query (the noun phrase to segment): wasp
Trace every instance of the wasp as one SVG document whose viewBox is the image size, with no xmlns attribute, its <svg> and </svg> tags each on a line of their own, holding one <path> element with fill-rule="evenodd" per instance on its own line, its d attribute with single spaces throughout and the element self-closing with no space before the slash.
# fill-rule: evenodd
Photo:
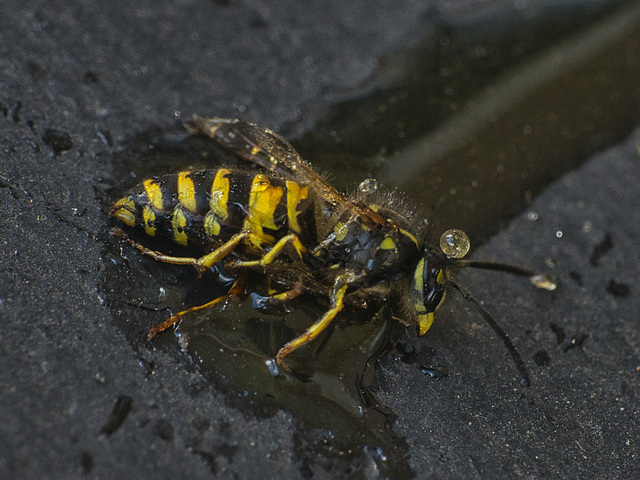
<svg viewBox="0 0 640 480">
<path fill-rule="evenodd" d="M 206 136 L 229 153 L 259 169 L 222 168 L 188 171 L 147 179 L 114 204 L 109 214 L 128 227 L 140 230 L 152 237 L 165 237 L 180 245 L 193 247 L 204 253 L 198 257 L 181 257 L 166 255 L 132 240 L 119 228 L 112 230 L 136 249 L 158 261 L 195 267 L 200 274 L 219 264 L 232 271 L 258 270 L 281 287 L 265 299 L 266 304 L 285 302 L 306 291 L 327 297 L 330 306 L 308 329 L 281 347 L 275 358 L 276 368 L 289 370 L 285 359 L 289 354 L 317 338 L 346 306 L 360 308 L 372 299 L 388 301 L 395 317 L 405 324 L 416 327 L 418 335 L 424 335 L 430 328 L 448 290 L 457 291 L 473 305 L 504 342 L 528 385 L 529 375 L 517 348 L 493 317 L 453 277 L 453 273 L 464 267 L 500 270 L 526 277 L 537 287 L 552 290 L 556 287 L 552 279 L 522 267 L 502 263 L 467 260 L 463 258 L 469 250 L 469 238 L 460 230 L 445 231 L 438 246 L 426 240 L 426 228 L 393 192 L 379 192 L 375 202 L 361 192 L 344 196 L 315 171 L 284 138 L 272 131 L 241 120 L 197 116 L 184 124 L 190 132 Z M 148 331 L 149 339 L 177 323 L 186 314 L 209 307 L 241 292 L 243 275 L 239 275 L 228 294 L 179 313 Z"/>
</svg>

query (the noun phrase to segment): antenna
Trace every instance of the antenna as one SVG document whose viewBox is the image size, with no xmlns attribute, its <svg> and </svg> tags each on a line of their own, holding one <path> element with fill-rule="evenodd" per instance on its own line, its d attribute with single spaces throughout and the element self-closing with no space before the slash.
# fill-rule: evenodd
<svg viewBox="0 0 640 480">
<path fill-rule="evenodd" d="M 528 370 L 519 351 L 511 339 L 503 328 L 481 304 L 475 300 L 469 292 L 462 286 L 456 282 L 450 280 L 448 283 L 458 291 L 465 300 L 469 301 L 480 314 L 486 322 L 494 331 L 498 335 L 509 352 L 517 367 L 527 387 L 531 386 L 531 378 Z M 492 269 L 507 271 L 518 274 L 518 271 L 528 271 L 527 269 L 505 264 L 494 264 L 491 262 L 477 262 L 465 262 L 469 267 L 468 263 L 476 263 L 496 265 L 509 268 L 494 268 Z M 477 268 L 488 268 L 483 266 Z"/>
</svg>

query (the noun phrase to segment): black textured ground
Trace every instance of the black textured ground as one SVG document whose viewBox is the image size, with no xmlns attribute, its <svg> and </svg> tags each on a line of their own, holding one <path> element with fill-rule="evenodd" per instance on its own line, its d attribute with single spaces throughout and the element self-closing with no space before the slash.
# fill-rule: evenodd
<svg viewBox="0 0 640 480">
<path fill-rule="evenodd" d="M 312 119 L 335 94 L 366 84 L 377 68 L 376 59 L 415 37 L 430 17 L 438 15 L 439 2 L 322 2 L 283 2 L 271 8 L 262 3 L 195 0 L 97 3 L 77 1 L 21 2 L 7 0 L 0 21 L 0 478 L 342 478 L 377 478 L 385 469 L 380 452 L 354 452 L 344 456 L 327 446 L 326 433 L 301 433 L 296 418 L 286 411 L 256 416 L 211 386 L 176 347 L 135 341 L 122 322 L 136 313 L 112 309 L 105 295 L 105 274 L 115 240 L 108 236 L 104 200 L 129 172 L 117 170 L 112 159 L 128 138 L 148 129 L 169 126 L 194 113 L 244 117 L 275 128 L 305 115 Z M 640 129 L 625 141 L 599 154 L 552 185 L 524 214 L 475 254 L 525 264 L 556 274 L 562 283 L 556 293 L 538 292 L 517 281 L 487 272 L 465 272 L 464 283 L 507 324 L 533 373 L 533 387 L 521 388 L 505 350 L 481 320 L 460 299 L 450 302 L 419 349 L 433 349 L 452 374 L 439 382 L 393 354 L 382 361 L 377 378 L 378 396 L 398 415 L 393 430 L 407 441 L 397 476 L 469 478 L 636 478 L 640 472 L 639 430 L 640 363 L 638 262 L 640 258 Z"/>
</svg>

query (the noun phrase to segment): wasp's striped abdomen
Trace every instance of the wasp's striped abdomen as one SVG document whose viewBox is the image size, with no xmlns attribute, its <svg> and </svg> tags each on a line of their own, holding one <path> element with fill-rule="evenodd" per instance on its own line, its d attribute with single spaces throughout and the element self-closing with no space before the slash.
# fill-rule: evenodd
<svg viewBox="0 0 640 480">
<path fill-rule="evenodd" d="M 128 226 L 142 229 L 149 236 L 166 236 L 181 245 L 199 247 L 207 250 L 241 231 L 250 232 L 252 241 L 256 247 L 273 244 L 278 239 L 291 232 L 307 237 L 313 227 L 309 219 L 313 217 L 308 187 L 281 178 L 232 169 L 222 168 L 214 170 L 187 171 L 146 180 L 131 190 L 127 195 L 116 202 L 110 213 Z"/>
</svg>

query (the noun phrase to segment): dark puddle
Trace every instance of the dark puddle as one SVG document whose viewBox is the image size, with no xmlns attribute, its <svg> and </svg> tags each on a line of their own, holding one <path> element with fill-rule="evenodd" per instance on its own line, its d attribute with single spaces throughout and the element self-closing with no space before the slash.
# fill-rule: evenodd
<svg viewBox="0 0 640 480">
<path fill-rule="evenodd" d="M 344 190 L 369 175 L 389 187 L 397 187 L 430 211 L 443 229 L 458 228 L 466 231 L 475 246 L 487 240 L 527 207 L 545 187 L 568 171 L 576 168 L 594 153 L 625 138 L 637 123 L 640 101 L 640 12 L 636 1 L 573 2 L 562 7 L 555 2 L 538 2 L 535 7 L 519 9 L 510 2 L 496 2 L 493 7 L 431 19 L 423 44 L 380 58 L 374 80 L 359 94 L 335 95 L 335 100 L 310 127 L 304 118 L 289 130 L 304 132 L 294 144 L 305 158 L 331 172 L 340 172 L 335 185 Z"/>
</svg>

